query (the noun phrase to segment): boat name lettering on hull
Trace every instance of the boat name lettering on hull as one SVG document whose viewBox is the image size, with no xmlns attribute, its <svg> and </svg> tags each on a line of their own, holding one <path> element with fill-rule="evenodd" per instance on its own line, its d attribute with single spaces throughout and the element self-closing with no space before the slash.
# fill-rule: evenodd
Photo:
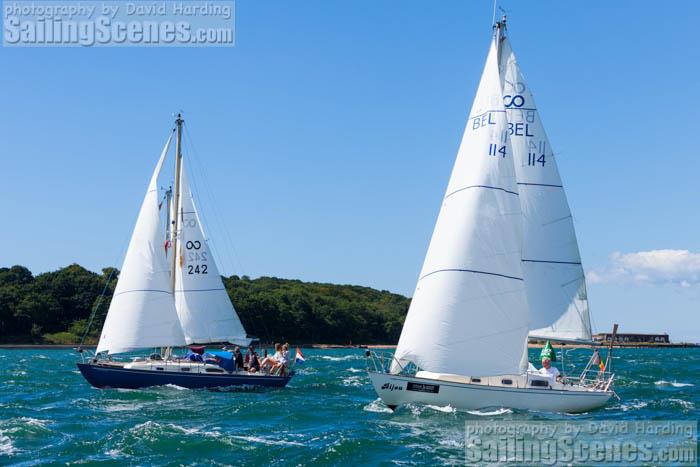
<svg viewBox="0 0 700 467">
<path fill-rule="evenodd" d="M 407 390 L 412 391 L 428 393 L 439 393 L 440 386 L 432 384 L 418 383 L 409 382 L 407 385 Z"/>
<path fill-rule="evenodd" d="M 395 390 L 403 390 L 403 388 L 401 385 L 397 385 L 390 383 L 386 383 L 382 385 L 381 389 L 384 390 L 394 391 Z"/>
</svg>

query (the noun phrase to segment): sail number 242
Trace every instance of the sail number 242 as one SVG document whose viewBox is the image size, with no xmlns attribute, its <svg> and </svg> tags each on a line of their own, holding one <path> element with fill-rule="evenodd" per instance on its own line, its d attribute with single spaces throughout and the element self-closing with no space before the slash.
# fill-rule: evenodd
<svg viewBox="0 0 700 467">
<path fill-rule="evenodd" d="M 207 251 L 199 251 L 202 245 L 200 241 L 196 240 L 194 241 L 187 241 L 185 246 L 188 251 L 188 263 L 192 263 L 207 262 Z M 207 264 L 187 264 L 187 271 L 188 275 L 197 274 L 207 274 Z"/>
</svg>

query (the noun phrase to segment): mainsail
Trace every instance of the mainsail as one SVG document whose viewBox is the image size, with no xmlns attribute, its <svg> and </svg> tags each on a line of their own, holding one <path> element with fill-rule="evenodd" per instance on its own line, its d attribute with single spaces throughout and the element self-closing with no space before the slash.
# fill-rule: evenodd
<svg viewBox="0 0 700 467">
<path fill-rule="evenodd" d="M 250 341 L 236 313 L 220 276 L 193 199 L 184 164 L 182 165 L 180 182 L 181 184 L 180 205 L 177 213 L 180 225 L 175 273 L 175 305 L 187 343 L 230 342 L 246 346 Z"/>
<path fill-rule="evenodd" d="M 170 144 L 171 136 L 164 147 L 149 184 L 129 245 L 119 278 L 108 312 L 96 352 L 107 351 L 111 354 L 129 351 L 140 348 L 184 345 L 185 341 L 175 307 L 171 287 L 170 272 L 163 245 L 164 232 L 159 214 L 157 180 Z"/>
<path fill-rule="evenodd" d="M 507 123 L 499 75 L 497 38 L 492 44 L 430 244 L 396 351 L 392 372 L 400 372 L 400 366 L 410 362 L 427 371 L 465 375 L 494 375 L 519 373 L 523 347 L 529 328 L 529 317 L 521 264 L 521 212 L 512 153 L 507 133 Z"/>
<path fill-rule="evenodd" d="M 500 66 L 504 102 L 508 123 L 508 131 L 512 148 L 523 220 L 523 235 L 522 264 L 531 318 L 531 337 L 565 340 L 591 340 L 591 330 L 585 280 L 572 218 L 553 152 L 541 121 L 531 92 L 524 78 L 508 40 L 504 38 L 501 45 Z"/>
</svg>

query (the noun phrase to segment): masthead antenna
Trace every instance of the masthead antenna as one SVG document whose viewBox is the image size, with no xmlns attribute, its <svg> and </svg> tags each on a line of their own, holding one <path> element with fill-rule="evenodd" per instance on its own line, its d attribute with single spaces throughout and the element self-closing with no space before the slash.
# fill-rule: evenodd
<svg viewBox="0 0 700 467">
<path fill-rule="evenodd" d="M 493 25 L 494 35 L 497 40 L 498 40 L 499 44 L 502 37 L 503 37 L 506 29 L 506 24 L 507 18 L 505 10 L 499 6 L 499 10 L 504 13 L 500 21 L 495 21 L 495 9 L 494 12 L 494 21 Z"/>
<path fill-rule="evenodd" d="M 493 3 L 493 13 L 491 25 L 495 25 L 496 21 L 496 16 L 497 0 L 494 0 Z"/>
</svg>

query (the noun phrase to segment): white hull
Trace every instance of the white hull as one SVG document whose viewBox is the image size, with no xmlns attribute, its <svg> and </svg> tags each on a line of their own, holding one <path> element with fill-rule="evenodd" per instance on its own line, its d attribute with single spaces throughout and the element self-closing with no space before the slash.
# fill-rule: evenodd
<svg viewBox="0 0 700 467">
<path fill-rule="evenodd" d="M 459 409 L 473 410 L 494 407 L 504 407 L 525 410 L 571 413 L 584 412 L 604 406 L 613 395 L 613 391 L 593 390 L 575 386 L 556 385 L 561 388 L 533 388 L 515 383 L 517 387 L 508 387 L 449 381 L 435 379 L 374 372 L 369 371 L 369 375 L 376 392 L 385 404 L 393 409 L 401 405 L 409 403 L 430 404 L 440 406 L 450 406 Z M 527 375 L 522 377 L 527 383 Z"/>
</svg>

